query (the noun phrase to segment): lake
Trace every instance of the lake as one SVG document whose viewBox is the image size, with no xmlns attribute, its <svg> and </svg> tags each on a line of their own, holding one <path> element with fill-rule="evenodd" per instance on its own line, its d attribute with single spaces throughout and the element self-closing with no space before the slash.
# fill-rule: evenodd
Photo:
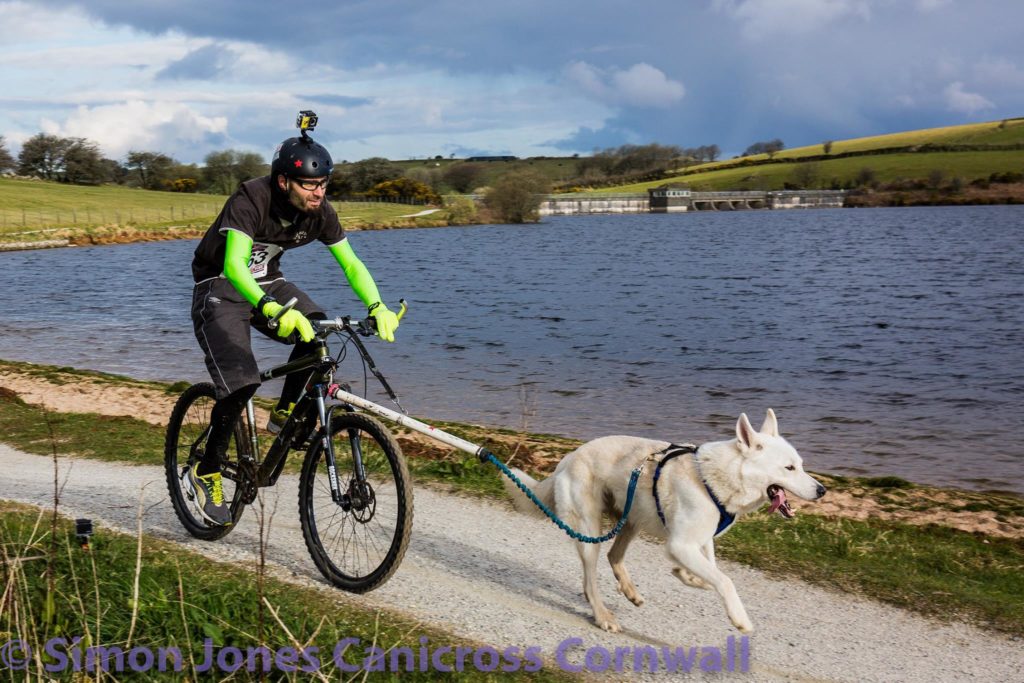
<svg viewBox="0 0 1024 683">
<path fill-rule="evenodd" d="M 891 474 L 926 483 L 1024 492 L 1024 446 L 1016 439 L 1024 390 L 1024 206 L 615 215 L 548 218 L 540 225 L 446 228 L 351 233 L 352 242 L 390 303 L 404 296 L 412 305 L 394 344 L 371 343 L 371 350 L 412 414 L 588 438 L 618 432 L 691 443 L 731 438 L 737 415 L 745 411 L 758 427 L 768 406 L 778 413 L 782 433 L 798 448 L 811 470 L 871 476 Z M 0 358 L 89 368 L 147 379 L 204 380 L 207 374 L 189 321 L 191 241 L 0 253 L 13 287 L 0 336 Z M 335 315 L 362 311 L 327 249 L 312 245 L 284 256 L 283 271 Z M 255 344 L 262 363 L 282 361 L 288 350 L 262 337 Z M 346 370 L 361 388 L 362 369 L 346 361 Z"/>
</svg>

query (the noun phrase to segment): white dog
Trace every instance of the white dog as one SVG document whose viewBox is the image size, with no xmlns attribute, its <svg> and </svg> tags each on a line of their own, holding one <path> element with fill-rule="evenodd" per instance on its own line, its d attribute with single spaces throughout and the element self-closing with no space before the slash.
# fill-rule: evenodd
<svg viewBox="0 0 1024 683">
<path fill-rule="evenodd" d="M 753 511 L 770 501 L 772 510 L 790 518 L 792 514 L 784 490 L 810 501 L 822 497 L 827 489 L 804 471 L 800 455 L 779 433 L 775 414 L 770 408 L 760 431 L 755 431 L 744 413 L 737 419 L 735 439 L 672 451 L 671 443 L 629 436 L 606 436 L 586 443 L 565 457 L 550 478 L 539 483 L 520 471 L 514 471 L 540 500 L 576 531 L 589 536 L 600 536 L 603 514 L 619 521 L 624 508 L 632 469 L 646 463 L 644 473 L 639 479 L 629 517 L 607 555 L 620 591 L 637 607 L 644 602 L 622 561 L 628 546 L 639 531 L 667 540 L 666 552 L 675 565 L 672 571 L 686 585 L 717 590 L 733 625 L 745 634 L 754 628 L 730 579 L 715 566 L 714 537 L 725 530 L 734 517 Z M 597 626 L 608 631 L 620 631 L 618 623 L 602 601 L 597 586 L 598 544 L 576 542 L 583 566 L 585 595 L 592 608 Z M 518 511 L 539 516 L 544 514 L 506 478 L 504 482 Z"/>
</svg>

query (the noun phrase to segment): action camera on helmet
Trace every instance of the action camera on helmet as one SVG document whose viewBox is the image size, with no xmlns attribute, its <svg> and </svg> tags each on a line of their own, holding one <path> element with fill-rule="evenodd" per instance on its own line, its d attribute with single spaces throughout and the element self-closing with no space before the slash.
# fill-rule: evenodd
<svg viewBox="0 0 1024 683">
<path fill-rule="evenodd" d="M 289 138 L 281 143 L 275 151 L 271 165 L 272 176 L 284 175 L 291 178 L 322 178 L 330 175 L 333 170 L 333 162 L 328 150 L 308 136 L 308 132 L 313 130 L 317 124 L 318 118 L 314 111 L 304 110 L 297 115 L 296 126 L 301 130 L 301 136 Z"/>
</svg>

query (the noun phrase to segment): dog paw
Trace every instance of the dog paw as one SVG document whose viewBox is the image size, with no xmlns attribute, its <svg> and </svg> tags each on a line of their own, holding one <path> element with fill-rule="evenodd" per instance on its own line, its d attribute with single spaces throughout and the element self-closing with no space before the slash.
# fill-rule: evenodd
<svg viewBox="0 0 1024 683">
<path fill-rule="evenodd" d="M 643 597 L 633 586 L 624 587 L 621 583 L 618 587 L 618 591 L 626 597 L 631 602 L 636 606 L 641 606 L 645 603 L 645 599 Z"/>
<path fill-rule="evenodd" d="M 595 622 L 597 626 L 603 630 L 614 633 L 621 632 L 621 627 L 610 613 L 609 613 L 602 617 L 595 617 Z"/>
<path fill-rule="evenodd" d="M 753 624 L 748 620 L 744 620 L 746 621 L 734 622 L 734 626 L 743 634 L 747 634 L 751 633 L 754 629 Z"/>
</svg>

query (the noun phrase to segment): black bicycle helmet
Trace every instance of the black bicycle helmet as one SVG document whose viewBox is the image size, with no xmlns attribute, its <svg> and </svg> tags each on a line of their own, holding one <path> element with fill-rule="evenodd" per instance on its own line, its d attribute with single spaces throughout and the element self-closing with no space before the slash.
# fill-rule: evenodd
<svg viewBox="0 0 1024 683">
<path fill-rule="evenodd" d="M 330 175 L 333 170 L 333 162 L 328 150 L 304 134 L 302 136 L 289 138 L 281 143 L 276 150 L 273 157 L 271 167 L 272 176 L 276 178 L 280 174 L 294 178 L 320 178 Z"/>
</svg>

